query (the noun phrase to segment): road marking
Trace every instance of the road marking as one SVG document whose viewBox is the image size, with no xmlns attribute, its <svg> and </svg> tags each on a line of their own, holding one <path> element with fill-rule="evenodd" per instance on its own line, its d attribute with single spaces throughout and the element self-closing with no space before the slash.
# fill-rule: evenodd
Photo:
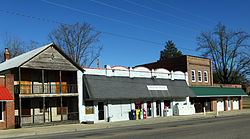
<svg viewBox="0 0 250 139">
<path fill-rule="evenodd" d="M 142 134 L 146 132 L 146 133 L 150 133 L 163 131 L 170 130 L 185 128 L 194 127 L 207 126 L 212 125 L 216 125 L 224 123 L 232 123 L 241 121 L 246 120 L 250 121 L 250 118 L 243 118 L 241 119 L 232 120 L 222 121 L 217 121 L 209 123 L 203 123 L 192 125 L 181 125 L 177 127 L 170 127 L 158 128 L 150 130 L 135 131 L 131 131 L 117 134 L 110 135 L 97 137 L 88 137 L 91 138 L 100 139 L 105 138 L 116 137 L 120 136 L 131 135 Z"/>
</svg>

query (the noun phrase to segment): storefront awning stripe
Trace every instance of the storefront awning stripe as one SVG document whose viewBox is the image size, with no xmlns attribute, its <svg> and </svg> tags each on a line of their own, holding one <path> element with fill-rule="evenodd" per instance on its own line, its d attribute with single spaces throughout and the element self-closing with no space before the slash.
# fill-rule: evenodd
<svg viewBox="0 0 250 139">
<path fill-rule="evenodd" d="M 194 92 L 197 97 L 221 97 L 238 96 L 247 96 L 247 94 L 240 88 L 231 88 L 215 87 L 190 87 L 190 89 Z"/>
<path fill-rule="evenodd" d="M 13 101 L 14 99 L 13 98 L 6 87 L 4 86 L 0 86 L 0 101 Z"/>
</svg>

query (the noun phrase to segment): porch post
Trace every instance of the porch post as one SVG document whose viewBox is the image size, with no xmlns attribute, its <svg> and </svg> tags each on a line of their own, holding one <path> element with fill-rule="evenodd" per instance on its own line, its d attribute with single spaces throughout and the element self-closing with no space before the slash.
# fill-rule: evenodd
<svg viewBox="0 0 250 139">
<path fill-rule="evenodd" d="M 61 110 L 60 108 L 61 114 L 61 121 L 63 121 L 63 99 L 61 95 L 60 100 L 60 104 Z M 62 94 L 62 83 L 61 70 L 59 72 L 60 88 L 60 94 Z"/>
<path fill-rule="evenodd" d="M 42 69 L 42 93 L 45 94 L 44 81 L 44 69 Z M 45 95 L 43 98 L 43 121 L 45 124 Z"/>
<path fill-rule="evenodd" d="M 20 93 L 21 95 L 21 69 L 19 66 L 18 71 L 19 69 L 18 73 L 19 72 L 18 76 L 19 75 L 18 79 L 19 77 L 19 91 L 18 89 L 19 93 L 18 91 L 19 95 L 19 112 L 18 110 L 19 114 L 19 117 L 20 127 L 22 127 L 22 113 L 21 100 Z"/>
</svg>

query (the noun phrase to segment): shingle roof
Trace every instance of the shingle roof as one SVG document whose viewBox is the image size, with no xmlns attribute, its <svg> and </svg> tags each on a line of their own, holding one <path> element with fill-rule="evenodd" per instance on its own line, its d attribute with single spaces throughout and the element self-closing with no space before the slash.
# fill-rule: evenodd
<svg viewBox="0 0 250 139">
<path fill-rule="evenodd" d="M 247 94 L 240 88 L 229 88 L 213 87 L 190 87 L 197 97 L 221 97 L 226 96 L 224 97 L 229 96 L 247 96 Z"/>
<path fill-rule="evenodd" d="M 33 50 L 20 55 L 10 59 L 0 64 L 0 71 L 3 71 L 9 69 L 15 68 L 20 66 L 24 63 L 29 60 L 33 57 L 40 53 L 40 52 L 44 50 L 53 44 L 54 43 L 50 43 L 50 44 L 37 48 Z"/>
<path fill-rule="evenodd" d="M 119 99 L 144 99 L 149 98 L 147 99 L 158 98 L 181 98 L 189 96 L 194 97 L 195 95 L 187 85 L 185 80 L 175 80 L 163 79 L 141 78 L 115 77 L 111 77 L 96 75 L 84 75 L 84 95 L 86 99 L 102 99 L 106 100 Z M 150 90 L 146 87 L 149 85 L 162 85 L 167 86 L 168 90 Z"/>
</svg>

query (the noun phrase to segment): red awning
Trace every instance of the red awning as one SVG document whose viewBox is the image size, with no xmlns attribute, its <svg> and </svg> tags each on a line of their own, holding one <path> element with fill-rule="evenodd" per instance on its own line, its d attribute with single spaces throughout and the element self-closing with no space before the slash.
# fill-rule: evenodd
<svg viewBox="0 0 250 139">
<path fill-rule="evenodd" d="M 0 86 L 0 101 L 13 101 L 14 99 L 13 98 L 6 87 L 4 86 Z"/>
</svg>

